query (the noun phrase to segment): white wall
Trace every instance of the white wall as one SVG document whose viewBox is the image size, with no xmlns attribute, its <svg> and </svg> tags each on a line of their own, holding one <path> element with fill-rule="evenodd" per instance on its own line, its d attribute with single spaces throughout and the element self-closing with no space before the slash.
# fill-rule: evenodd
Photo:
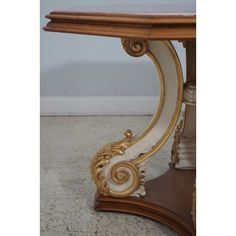
<svg viewBox="0 0 236 236">
<path fill-rule="evenodd" d="M 159 82 L 156 75 L 155 67 L 146 56 L 139 58 L 133 58 L 126 54 L 121 46 L 120 39 L 115 38 L 69 34 L 60 33 L 44 32 L 42 28 L 49 21 L 43 17 L 52 10 L 78 6 L 78 1 L 72 0 L 41 0 L 41 96 L 44 100 L 43 106 L 40 107 L 43 111 L 45 103 L 45 97 L 70 97 L 111 96 L 128 96 L 159 96 Z M 185 68 L 185 52 L 180 43 L 174 42 L 179 54 L 184 70 Z M 107 2 L 111 3 L 116 1 L 85 1 L 94 4 Z M 127 3 L 127 1 L 119 1 L 119 3 Z M 156 1 L 144 1 L 150 3 Z M 140 2 L 138 1 L 128 1 L 131 2 Z"/>
</svg>

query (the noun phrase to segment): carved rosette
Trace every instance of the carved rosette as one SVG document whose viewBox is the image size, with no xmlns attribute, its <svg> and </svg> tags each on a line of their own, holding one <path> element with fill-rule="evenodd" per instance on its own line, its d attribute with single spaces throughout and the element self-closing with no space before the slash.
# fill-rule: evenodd
<svg viewBox="0 0 236 236">
<path fill-rule="evenodd" d="M 131 130 L 127 130 L 124 134 L 126 136 L 122 140 L 108 144 L 106 145 L 97 152 L 94 157 L 91 164 L 91 171 L 93 179 L 97 186 L 100 191 L 103 195 L 107 195 L 115 197 L 123 197 L 131 195 L 137 190 L 140 190 L 136 193 L 142 194 L 142 187 L 144 183 L 144 172 L 142 168 L 139 168 L 130 161 L 125 161 L 123 160 L 116 163 L 109 168 L 107 173 L 104 173 L 104 168 L 110 163 L 112 158 L 116 156 L 120 156 L 124 154 L 125 150 L 129 147 L 133 136 Z M 109 183 L 117 185 L 122 187 L 122 191 L 114 191 L 109 187 Z"/>
</svg>

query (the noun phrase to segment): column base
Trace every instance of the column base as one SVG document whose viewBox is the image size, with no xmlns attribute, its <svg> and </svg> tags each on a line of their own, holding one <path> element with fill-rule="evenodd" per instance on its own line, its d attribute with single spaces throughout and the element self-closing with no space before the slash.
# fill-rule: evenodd
<svg viewBox="0 0 236 236">
<path fill-rule="evenodd" d="M 147 192 L 146 196 L 139 198 L 135 197 L 117 198 L 102 195 L 98 192 L 95 196 L 94 209 L 97 211 L 113 211 L 133 214 L 143 216 L 163 223 L 171 227 L 182 235 L 195 235 L 195 229 L 193 223 L 191 214 L 192 208 L 192 195 L 194 191 L 195 177 L 195 170 L 176 170 L 170 163 L 170 169 L 164 174 L 156 178 L 145 183 L 146 192 Z"/>
</svg>

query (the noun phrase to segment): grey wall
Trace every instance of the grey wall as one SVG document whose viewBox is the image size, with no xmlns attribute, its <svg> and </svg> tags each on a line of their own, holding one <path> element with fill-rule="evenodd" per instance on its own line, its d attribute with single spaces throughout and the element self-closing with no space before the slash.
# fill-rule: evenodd
<svg viewBox="0 0 236 236">
<path fill-rule="evenodd" d="M 41 92 L 41 96 L 154 96 L 159 94 L 159 83 L 157 79 L 155 68 L 150 59 L 145 56 L 140 58 L 132 58 L 124 52 L 121 46 L 120 39 L 115 38 L 92 36 L 69 34 L 45 32 L 41 29 Z M 68 0 L 41 0 L 41 28 L 48 22 L 44 16 L 54 9 L 66 8 L 75 6 L 82 1 Z M 174 42 L 184 69 L 185 71 L 185 52 L 180 43 Z M 86 1 L 86 3 L 102 3 L 106 2 L 110 3 L 116 1 Z M 119 3 L 126 3 L 127 1 L 119 1 Z M 144 1 L 150 3 L 156 1 Z M 130 2 L 140 2 L 138 1 L 128 1 Z"/>
</svg>

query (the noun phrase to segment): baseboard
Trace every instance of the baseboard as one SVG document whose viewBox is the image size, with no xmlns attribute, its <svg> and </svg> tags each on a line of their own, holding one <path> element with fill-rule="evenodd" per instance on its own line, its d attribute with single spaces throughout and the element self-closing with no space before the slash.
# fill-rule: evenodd
<svg viewBox="0 0 236 236">
<path fill-rule="evenodd" d="M 159 100 L 159 96 L 91 96 L 87 97 L 41 97 L 41 116 L 70 116 L 83 115 L 153 115 L 156 109 Z"/>
</svg>

